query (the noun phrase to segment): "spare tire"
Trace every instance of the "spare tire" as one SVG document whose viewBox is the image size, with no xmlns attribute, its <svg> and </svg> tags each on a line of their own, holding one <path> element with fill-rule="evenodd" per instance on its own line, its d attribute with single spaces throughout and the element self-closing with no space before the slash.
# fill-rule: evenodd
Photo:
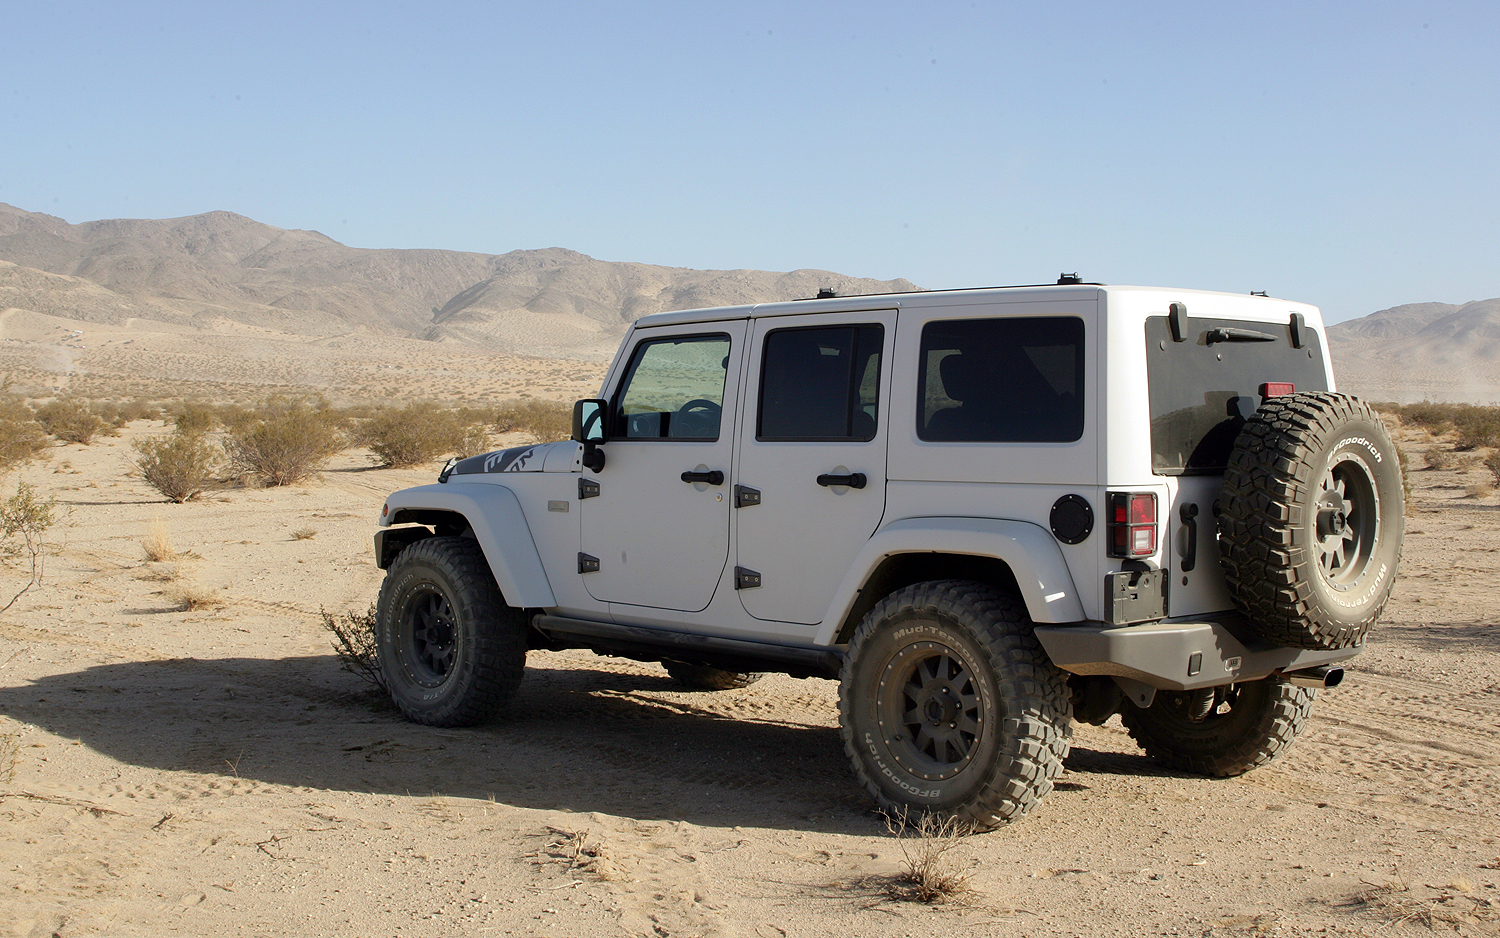
<svg viewBox="0 0 1500 938">
<path fill-rule="evenodd" d="M 1219 507 L 1220 553 L 1230 594 L 1264 639 L 1276 644 L 1309 649 L 1340 649 L 1360 644 L 1389 599 L 1402 549 L 1404 510 L 1402 476 L 1396 449 L 1378 416 L 1366 403 L 1348 395 L 1329 392 L 1306 392 L 1270 399 L 1249 418 L 1237 437 L 1227 470 Z"/>
</svg>

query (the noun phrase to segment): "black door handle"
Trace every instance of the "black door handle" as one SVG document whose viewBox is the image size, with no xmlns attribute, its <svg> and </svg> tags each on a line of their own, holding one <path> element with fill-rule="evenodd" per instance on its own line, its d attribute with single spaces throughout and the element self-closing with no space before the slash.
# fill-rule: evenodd
<svg viewBox="0 0 1500 938">
<path fill-rule="evenodd" d="M 1197 524 L 1196 519 L 1200 508 L 1194 503 L 1185 503 L 1180 506 L 1180 517 L 1186 529 L 1186 544 L 1184 554 L 1180 562 L 1180 569 L 1184 572 L 1190 572 L 1195 568 L 1197 548 Z"/>
<path fill-rule="evenodd" d="M 686 483 L 696 483 L 701 482 L 715 486 L 722 485 L 724 481 L 724 474 L 721 470 L 691 471 L 681 473 L 681 480 Z"/>
<path fill-rule="evenodd" d="M 822 474 L 817 477 L 817 484 L 827 487 L 838 486 L 845 486 L 856 489 L 863 489 L 867 483 L 867 478 L 865 474 L 857 472 L 839 475 L 833 474 Z"/>
</svg>

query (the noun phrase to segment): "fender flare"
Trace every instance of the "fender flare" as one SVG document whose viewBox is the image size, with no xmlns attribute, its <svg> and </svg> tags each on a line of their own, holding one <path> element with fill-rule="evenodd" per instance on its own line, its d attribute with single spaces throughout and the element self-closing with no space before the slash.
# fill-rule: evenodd
<svg viewBox="0 0 1500 938">
<path fill-rule="evenodd" d="M 387 498 L 380 523 L 384 526 L 418 520 L 412 516 L 425 511 L 451 512 L 465 518 L 482 550 L 498 586 L 507 603 L 516 608 L 545 608 L 555 606 L 556 601 L 519 500 L 509 488 L 499 485 L 467 486 L 450 481 L 445 484 L 433 484 L 400 490 Z"/>
<path fill-rule="evenodd" d="M 964 554 L 998 559 L 1010 567 L 1020 588 L 1022 598 L 1034 623 L 1062 623 L 1082 621 L 1085 617 L 1081 600 L 1069 569 L 1055 538 L 1041 526 L 1021 521 L 955 517 L 917 517 L 894 522 L 877 531 L 855 559 L 836 592 L 813 642 L 822 646 L 835 644 L 839 630 L 866 580 L 886 558 L 900 554 L 921 553 Z"/>
</svg>

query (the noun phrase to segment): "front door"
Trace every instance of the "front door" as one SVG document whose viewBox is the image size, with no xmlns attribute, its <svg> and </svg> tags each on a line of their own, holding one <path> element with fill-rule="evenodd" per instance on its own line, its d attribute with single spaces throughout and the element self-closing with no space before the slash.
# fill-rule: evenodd
<svg viewBox="0 0 1500 938">
<path fill-rule="evenodd" d="M 599 473 L 583 472 L 581 492 L 582 550 L 578 559 L 589 595 L 600 601 L 694 612 L 710 603 L 728 558 L 730 501 L 726 496 L 732 462 L 741 352 L 746 326 L 744 320 L 640 331 L 622 381 L 610 401 L 609 440 L 602 448 L 607 462 Z"/>
<path fill-rule="evenodd" d="M 759 619 L 807 624 L 820 623 L 847 568 L 880 523 L 885 504 L 888 379 L 896 319 L 895 311 L 882 310 L 855 317 L 848 313 L 755 321 L 735 493 L 737 532 L 736 556 L 738 592 L 746 612 Z"/>
</svg>

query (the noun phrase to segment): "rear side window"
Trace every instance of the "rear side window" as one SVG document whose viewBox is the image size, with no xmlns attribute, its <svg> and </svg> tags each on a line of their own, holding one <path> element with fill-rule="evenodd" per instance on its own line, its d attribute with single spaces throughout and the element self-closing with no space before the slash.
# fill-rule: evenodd
<svg viewBox="0 0 1500 938">
<path fill-rule="evenodd" d="M 926 441 L 998 442 L 1072 442 L 1082 437 L 1084 418 L 1084 327 L 1082 319 L 1067 317 L 1026 317 L 998 319 L 972 319 L 930 322 L 922 328 L 917 436 Z"/>
<path fill-rule="evenodd" d="M 867 325 L 784 329 L 770 332 L 765 339 L 756 435 L 760 441 L 852 440 L 867 441 L 876 436 L 880 365 L 883 326 Z"/>
<path fill-rule="evenodd" d="M 1261 403 L 1261 387 L 1267 383 L 1289 383 L 1298 391 L 1327 391 L 1324 355 L 1317 333 L 1310 329 L 1297 330 L 1302 348 L 1293 347 L 1291 325 L 1190 317 L 1183 342 L 1174 341 L 1167 316 L 1147 318 L 1146 333 L 1153 472 L 1160 475 L 1222 474 L 1240 429 Z"/>
</svg>

